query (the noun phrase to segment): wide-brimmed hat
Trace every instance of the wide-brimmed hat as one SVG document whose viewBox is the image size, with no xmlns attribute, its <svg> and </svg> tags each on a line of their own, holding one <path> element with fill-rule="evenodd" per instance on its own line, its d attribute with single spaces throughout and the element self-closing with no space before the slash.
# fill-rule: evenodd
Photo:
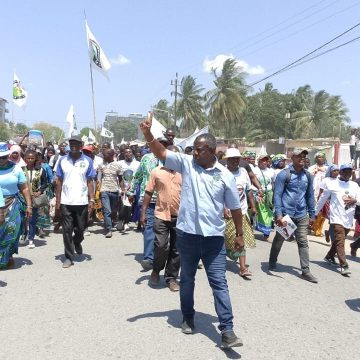
<svg viewBox="0 0 360 360">
<path fill-rule="evenodd" d="M 240 151 L 236 148 L 228 148 L 228 150 L 227 148 L 224 156 L 223 159 L 225 159 L 237 157 L 241 157 L 241 155 Z"/>
<path fill-rule="evenodd" d="M 8 147 L 8 144 L 4 142 L 0 142 L 0 157 L 2 157 L 6 156 L 10 154 L 10 151 Z"/>
</svg>

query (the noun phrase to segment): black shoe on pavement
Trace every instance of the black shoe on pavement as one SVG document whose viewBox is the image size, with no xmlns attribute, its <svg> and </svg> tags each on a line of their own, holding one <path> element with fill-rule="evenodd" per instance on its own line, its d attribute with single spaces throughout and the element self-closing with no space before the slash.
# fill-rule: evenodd
<svg viewBox="0 0 360 360">
<path fill-rule="evenodd" d="M 182 333 L 187 334 L 192 334 L 194 329 L 194 321 L 193 319 L 189 319 L 183 318 L 183 321 L 181 325 L 181 329 Z"/>
<path fill-rule="evenodd" d="M 119 220 L 116 226 L 117 230 L 120 231 L 124 231 L 124 222 L 121 220 Z"/>
<path fill-rule="evenodd" d="M 81 244 L 77 244 L 79 245 L 75 245 L 75 250 L 78 255 L 82 255 L 83 253 L 83 249 Z"/>
<path fill-rule="evenodd" d="M 313 275 L 312 275 L 310 271 L 309 271 L 305 273 L 303 272 L 301 276 L 304 280 L 314 283 L 318 283 L 318 279 Z"/>
<path fill-rule="evenodd" d="M 147 271 L 151 270 L 153 267 L 153 262 L 149 259 L 144 259 L 143 261 L 142 259 L 140 263 L 144 270 Z"/>
<path fill-rule="evenodd" d="M 112 231 L 108 231 L 105 236 L 105 238 L 111 238 L 112 236 Z"/>
<path fill-rule="evenodd" d="M 158 286 L 160 282 L 160 278 L 159 273 L 158 273 L 153 270 L 150 276 L 149 284 L 152 286 Z"/>
<path fill-rule="evenodd" d="M 335 259 L 335 257 L 327 256 L 325 256 L 324 260 L 334 266 L 337 266 L 338 265 Z"/>
<path fill-rule="evenodd" d="M 277 268 L 277 264 L 275 263 L 269 262 L 268 269 L 270 271 L 275 271 Z"/>
<path fill-rule="evenodd" d="M 227 331 L 222 334 L 222 345 L 221 343 L 222 348 L 227 349 L 234 347 L 239 347 L 243 346 L 243 344 L 242 340 L 235 335 L 234 331 Z"/>
</svg>

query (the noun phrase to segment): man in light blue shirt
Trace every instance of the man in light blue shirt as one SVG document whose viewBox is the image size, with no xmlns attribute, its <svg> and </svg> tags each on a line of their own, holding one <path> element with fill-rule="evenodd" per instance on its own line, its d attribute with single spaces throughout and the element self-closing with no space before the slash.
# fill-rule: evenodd
<svg viewBox="0 0 360 360">
<path fill-rule="evenodd" d="M 200 135 L 195 139 L 193 156 L 176 153 L 166 150 L 151 134 L 152 116 L 139 125 L 151 150 L 158 159 L 165 161 L 165 166 L 182 174 L 182 186 L 180 207 L 177 224 L 177 247 L 180 254 L 181 269 L 180 282 L 180 298 L 183 317 L 182 333 L 191 334 L 194 328 L 194 290 L 195 276 L 200 258 L 205 268 L 209 283 L 213 291 L 215 307 L 219 320 L 219 329 L 222 334 L 222 346 L 226 348 L 242 346 L 242 341 L 235 334 L 233 330 L 233 317 L 231 303 L 225 274 L 226 270 L 226 253 L 224 243 L 224 233 L 225 225 L 223 217 L 224 206 L 231 210 L 236 229 L 236 245 L 239 250 L 244 247 L 242 228 L 242 215 L 240 201 L 234 177 L 227 169 L 218 162 L 215 155 L 216 147 L 216 138 L 209 134 Z"/>
</svg>

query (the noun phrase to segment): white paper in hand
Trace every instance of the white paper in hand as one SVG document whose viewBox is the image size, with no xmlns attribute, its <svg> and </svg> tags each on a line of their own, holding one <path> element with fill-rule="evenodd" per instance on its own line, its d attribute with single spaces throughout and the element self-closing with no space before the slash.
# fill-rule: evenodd
<svg viewBox="0 0 360 360">
<path fill-rule="evenodd" d="M 280 227 L 277 225 L 275 225 L 275 230 L 286 240 L 294 233 L 297 227 L 291 219 L 289 215 L 287 215 L 283 217 L 282 221 L 285 222 L 286 222 L 286 226 L 282 227 Z"/>
</svg>

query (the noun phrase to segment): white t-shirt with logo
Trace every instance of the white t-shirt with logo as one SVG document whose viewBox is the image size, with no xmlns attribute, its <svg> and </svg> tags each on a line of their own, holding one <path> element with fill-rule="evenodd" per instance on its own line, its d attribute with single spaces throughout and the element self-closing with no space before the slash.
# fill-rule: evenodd
<svg viewBox="0 0 360 360">
<path fill-rule="evenodd" d="M 241 210 L 243 215 L 247 213 L 248 207 L 247 197 L 247 193 L 251 188 L 251 182 L 248 174 L 245 168 L 240 168 L 236 171 L 231 173 L 235 176 L 236 184 L 236 186 L 238 190 L 240 199 L 241 206 Z"/>
<path fill-rule="evenodd" d="M 315 212 L 316 216 L 320 211 L 324 205 L 327 199 L 330 198 L 330 224 L 337 224 L 341 225 L 345 228 L 348 229 L 352 228 L 355 211 L 355 206 L 360 204 L 360 188 L 356 182 L 350 181 L 343 181 L 338 178 L 326 184 L 324 191 L 319 200 L 316 206 Z M 345 206 L 344 201 L 348 197 L 356 199 L 357 203 L 351 206 Z"/>
<path fill-rule="evenodd" d="M 68 205 L 88 205 L 88 190 L 87 181 L 95 177 L 96 173 L 94 168 L 92 159 L 82 154 L 78 160 L 73 160 L 70 155 L 64 156 L 59 159 L 56 174 L 57 177 L 62 180 L 61 204 Z"/>
</svg>

